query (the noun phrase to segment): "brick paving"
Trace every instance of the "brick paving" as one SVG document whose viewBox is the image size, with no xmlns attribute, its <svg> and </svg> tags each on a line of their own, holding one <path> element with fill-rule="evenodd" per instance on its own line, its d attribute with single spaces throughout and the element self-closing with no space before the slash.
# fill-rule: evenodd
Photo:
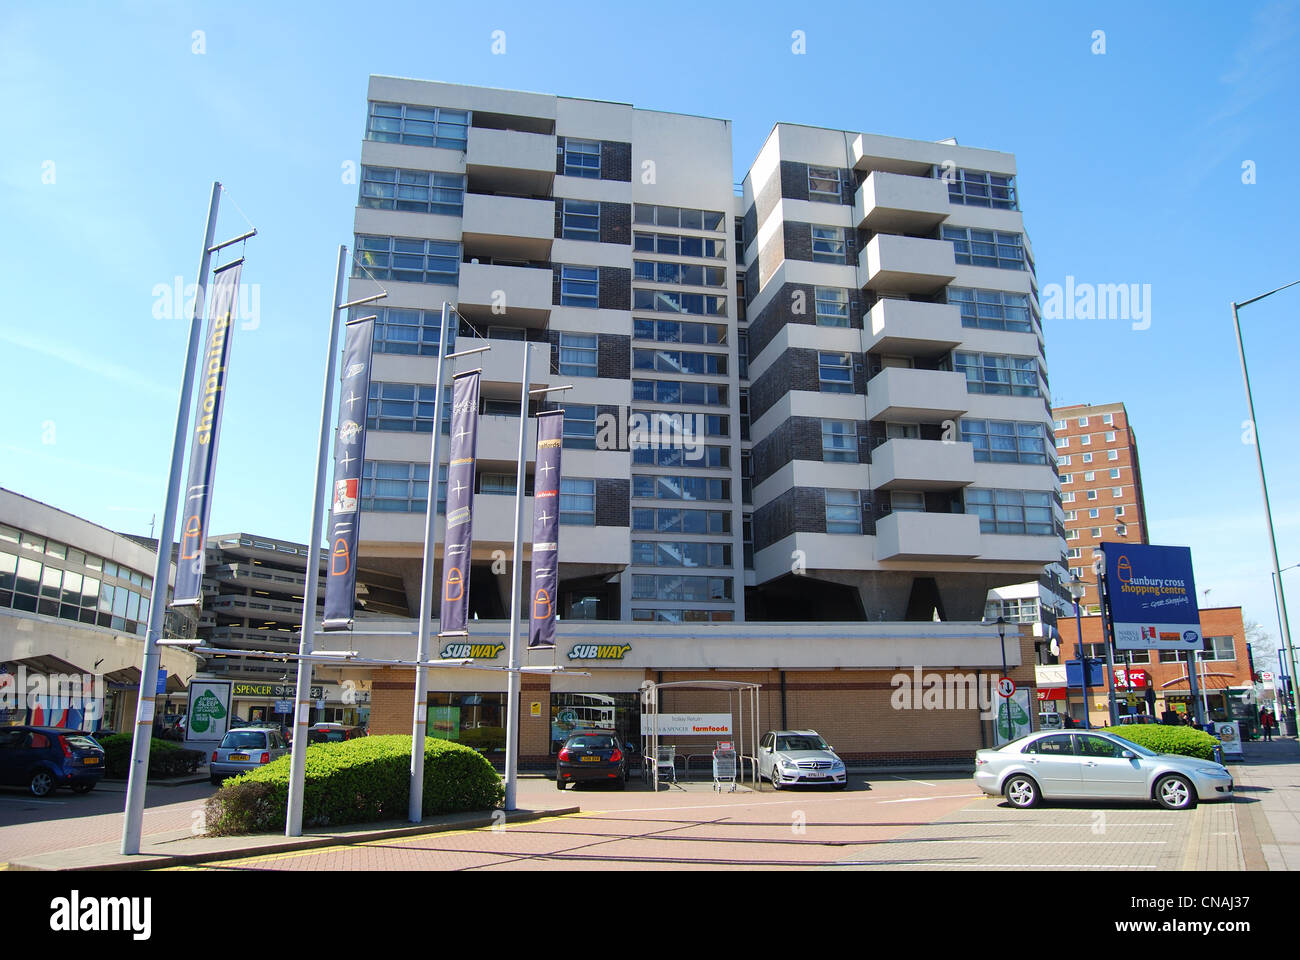
<svg viewBox="0 0 1300 960">
<path fill-rule="evenodd" d="M 1278 738 L 1270 742 L 1257 741 L 1244 743 L 1245 761 L 1232 765 L 1237 793 L 1236 809 L 1240 818 L 1244 853 L 1249 869 L 1300 870 L 1300 747 L 1295 738 Z"/>
</svg>

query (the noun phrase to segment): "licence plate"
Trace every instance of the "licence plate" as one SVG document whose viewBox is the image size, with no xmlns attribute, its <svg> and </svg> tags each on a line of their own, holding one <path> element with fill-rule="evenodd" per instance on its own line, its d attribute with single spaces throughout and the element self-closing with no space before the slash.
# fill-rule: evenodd
<svg viewBox="0 0 1300 960">
<path fill-rule="evenodd" d="M 250 757 L 246 754 L 231 753 L 227 759 L 232 762 L 239 761 L 247 762 Z"/>
<path fill-rule="evenodd" d="M 599 762 L 603 759 L 601 757 L 592 755 L 586 755 L 581 758 L 581 762 Z"/>
<path fill-rule="evenodd" d="M 99 763 L 99 757 L 85 757 L 82 761 L 84 765 L 94 765 Z"/>
<path fill-rule="evenodd" d="M 827 774 L 819 772 L 806 772 L 801 775 L 808 779 L 822 779 L 827 777 Z"/>
</svg>

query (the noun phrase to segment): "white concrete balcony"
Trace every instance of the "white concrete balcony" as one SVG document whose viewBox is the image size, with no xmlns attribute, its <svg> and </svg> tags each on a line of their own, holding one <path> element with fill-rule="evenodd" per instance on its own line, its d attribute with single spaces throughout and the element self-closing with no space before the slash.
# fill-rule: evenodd
<svg viewBox="0 0 1300 960">
<path fill-rule="evenodd" d="M 466 155 L 466 169 L 471 187 L 483 190 L 529 194 L 548 194 L 555 175 L 557 141 L 555 136 L 511 130 L 471 127 L 468 132 Z"/>
<path fill-rule="evenodd" d="M 859 277 L 862 286 L 875 290 L 911 293 L 930 293 L 952 282 L 957 273 L 952 243 L 948 241 L 889 234 L 876 234 L 864 247 L 858 257 Z"/>
<path fill-rule="evenodd" d="M 550 258 L 554 232 L 554 201 L 469 193 L 464 196 L 463 238 L 466 245 L 476 251 L 490 252 L 494 256 L 531 260 L 546 260 Z"/>
<path fill-rule="evenodd" d="M 981 541 L 978 517 L 974 515 L 950 513 L 894 512 L 876 521 L 876 560 L 972 559 L 981 553 Z"/>
<path fill-rule="evenodd" d="M 975 468 L 971 443 L 895 438 L 873 449 L 870 471 L 872 489 L 933 490 L 952 489 L 967 486 L 975 481 Z"/>
<path fill-rule="evenodd" d="M 854 220 L 858 227 L 883 232 L 929 233 L 949 216 L 949 199 L 947 185 L 943 180 L 875 171 L 864 180 L 855 193 Z"/>
<path fill-rule="evenodd" d="M 960 417 L 969 409 L 970 398 L 966 386 L 966 377 L 961 373 L 898 367 L 887 367 L 867 382 L 867 420 L 936 423 Z"/>
<path fill-rule="evenodd" d="M 544 268 L 508 266 L 477 263 L 461 263 L 459 272 L 458 307 L 462 315 L 476 322 L 518 326 L 544 326 L 551 312 L 552 298 L 552 271 Z M 502 308 L 505 312 L 493 312 L 493 306 Z"/>
<path fill-rule="evenodd" d="M 955 305 L 893 299 L 882 299 L 873 306 L 867 315 L 864 334 L 866 351 L 909 356 L 934 356 L 946 354 L 964 341 L 959 308 Z"/>
</svg>

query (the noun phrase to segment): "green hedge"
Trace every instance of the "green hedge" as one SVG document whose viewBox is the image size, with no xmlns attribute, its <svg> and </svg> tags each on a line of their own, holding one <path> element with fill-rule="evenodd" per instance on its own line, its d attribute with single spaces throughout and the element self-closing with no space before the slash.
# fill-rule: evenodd
<svg viewBox="0 0 1300 960">
<path fill-rule="evenodd" d="M 1220 742 L 1212 735 L 1190 727 L 1159 724 L 1136 724 L 1105 728 L 1105 732 L 1121 737 L 1155 752 L 1181 755 L 1208 760 L 1214 760 L 1214 749 Z"/>
<path fill-rule="evenodd" d="M 191 773 L 204 762 L 205 754 L 201 751 L 184 748 L 172 742 L 152 737 L 150 750 L 149 775 L 150 779 L 164 779 Z M 105 750 L 105 776 L 112 779 L 126 779 L 129 773 L 132 745 L 132 738 L 125 734 L 106 734 L 93 737 Z"/>
<path fill-rule="evenodd" d="M 409 736 L 369 736 L 336 743 L 313 744 L 307 747 L 303 808 L 303 826 L 310 827 L 404 819 L 408 816 L 411 740 Z M 423 815 L 493 809 L 504 801 L 504 788 L 500 777 L 482 755 L 459 743 L 426 737 L 425 746 Z M 287 755 L 259 769 L 227 781 L 207 802 L 205 822 L 210 836 L 283 831 L 286 819 L 291 758 Z"/>
</svg>

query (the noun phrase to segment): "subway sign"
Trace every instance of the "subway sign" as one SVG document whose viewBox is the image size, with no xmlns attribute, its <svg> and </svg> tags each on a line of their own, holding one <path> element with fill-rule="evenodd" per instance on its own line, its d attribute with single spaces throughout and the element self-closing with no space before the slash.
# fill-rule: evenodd
<svg viewBox="0 0 1300 960">
<path fill-rule="evenodd" d="M 484 643 L 472 643 L 459 642 L 446 644 L 441 653 L 441 657 L 445 659 L 496 659 L 504 649 L 504 644 Z"/>
<path fill-rule="evenodd" d="M 278 699 L 293 699 L 296 695 L 296 686 L 288 685 L 261 683 L 238 683 L 233 683 L 233 696 L 252 697 L 262 697 Z M 310 699 L 317 700 L 324 699 L 325 695 L 323 686 L 311 686 L 310 691 Z"/>
<path fill-rule="evenodd" d="M 622 660 L 631 649 L 631 645 L 578 643 L 574 645 L 568 654 L 568 660 Z"/>
</svg>

